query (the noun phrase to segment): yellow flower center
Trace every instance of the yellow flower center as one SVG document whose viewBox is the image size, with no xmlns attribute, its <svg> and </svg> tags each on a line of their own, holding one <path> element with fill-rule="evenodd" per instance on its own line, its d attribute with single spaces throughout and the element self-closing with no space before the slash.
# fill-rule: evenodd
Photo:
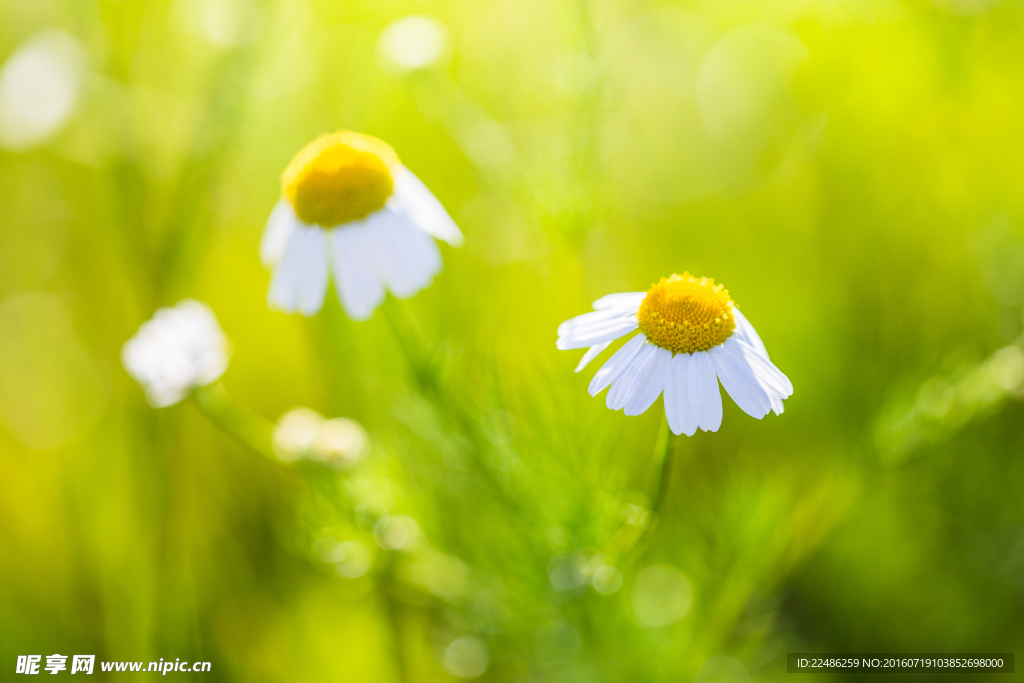
<svg viewBox="0 0 1024 683">
<path fill-rule="evenodd" d="M 290 163 L 282 175 L 282 191 L 302 221 L 327 227 L 363 218 L 384 206 L 393 189 L 393 181 L 390 168 L 398 163 L 398 157 L 390 146 L 376 138 L 348 131 L 321 136 L 301 150 Z"/>
<path fill-rule="evenodd" d="M 674 353 L 704 351 L 721 344 L 732 334 L 735 328 L 735 321 L 729 306 L 731 299 L 723 285 L 715 285 L 713 279 L 692 277 L 687 271 L 681 275 L 675 274 L 653 285 L 642 302 L 638 312 L 639 327 L 651 343 Z"/>
</svg>

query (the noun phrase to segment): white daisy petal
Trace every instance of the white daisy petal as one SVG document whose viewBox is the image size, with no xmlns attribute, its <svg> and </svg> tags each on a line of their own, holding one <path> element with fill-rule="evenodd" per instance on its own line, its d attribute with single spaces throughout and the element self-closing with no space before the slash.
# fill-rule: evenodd
<svg viewBox="0 0 1024 683">
<path fill-rule="evenodd" d="M 687 390 L 693 416 L 699 429 L 707 431 L 706 427 L 707 423 L 704 416 L 703 408 L 704 400 L 701 394 L 700 386 L 697 381 L 698 375 L 698 370 L 697 366 L 699 362 L 692 353 L 687 365 Z"/>
<path fill-rule="evenodd" d="M 687 369 L 687 380 L 690 403 L 699 427 L 705 431 L 717 431 L 721 425 L 722 415 L 722 403 L 717 378 L 709 354 L 705 351 L 699 351 L 692 354 Z"/>
<path fill-rule="evenodd" d="M 409 273 L 403 268 L 396 257 L 395 248 L 401 245 L 393 245 L 389 228 L 394 217 L 386 207 L 364 219 L 361 224 L 364 228 L 366 237 L 367 257 L 373 265 L 378 278 L 385 287 L 401 298 L 406 298 L 411 295 L 412 283 Z"/>
<path fill-rule="evenodd" d="M 635 312 L 639 307 L 646 295 L 646 292 L 627 292 L 610 294 L 602 297 L 593 302 L 592 307 L 596 310 L 602 310 L 612 308 L 631 308 Z"/>
<path fill-rule="evenodd" d="M 268 305 L 286 312 L 297 312 L 307 316 L 315 314 L 322 306 L 328 283 L 328 256 L 325 232 L 319 227 L 295 225 L 281 260 L 274 269 L 268 294 Z"/>
<path fill-rule="evenodd" d="M 377 275 L 387 288 L 399 298 L 407 298 L 415 294 L 432 281 L 433 277 L 440 269 L 440 255 L 432 239 L 414 226 L 405 211 L 388 205 L 360 222 L 371 238 L 366 242 L 371 250 L 370 255 L 376 267 Z"/>
<path fill-rule="evenodd" d="M 770 361 L 748 344 L 734 335 L 725 341 L 723 347 L 746 364 L 751 370 L 757 380 L 765 389 L 774 391 L 782 398 L 787 398 L 792 395 L 793 389 L 792 385 L 788 378 Z"/>
<path fill-rule="evenodd" d="M 638 328 L 638 322 L 634 319 L 628 318 L 626 319 L 615 319 L 600 327 L 595 328 L 579 334 L 567 335 L 556 340 L 556 348 L 563 350 L 583 348 L 619 338 Z"/>
<path fill-rule="evenodd" d="M 283 256 L 293 230 L 298 220 L 290 203 L 282 198 L 275 206 L 268 219 L 260 244 L 260 259 L 262 264 L 268 268 L 277 264 Z"/>
<path fill-rule="evenodd" d="M 681 354 L 674 355 L 668 365 L 665 378 L 665 382 L 663 390 L 664 396 L 664 406 L 666 418 L 673 434 L 678 435 L 682 433 L 682 425 L 678 408 L 678 388 L 680 384 L 678 377 L 678 365 L 677 360 Z"/>
<path fill-rule="evenodd" d="M 609 409 L 616 410 L 622 409 L 637 392 L 646 374 L 647 370 L 655 359 L 655 346 L 646 343 L 639 351 L 628 366 L 613 384 L 606 397 L 606 404 Z"/>
<path fill-rule="evenodd" d="M 624 344 L 598 371 L 591 380 L 588 390 L 591 396 L 595 396 L 613 383 L 623 372 L 643 346 L 647 339 L 642 333 L 635 336 Z"/>
<path fill-rule="evenodd" d="M 402 203 L 419 229 L 456 247 L 461 246 L 464 240 L 461 232 L 441 203 L 420 179 L 405 167 L 400 165 L 392 169 L 394 184 L 394 197 Z"/>
<path fill-rule="evenodd" d="M 709 351 L 716 373 L 724 388 L 742 410 L 756 419 L 761 419 L 772 409 L 769 397 L 746 364 L 720 346 L 715 346 Z"/>
<path fill-rule="evenodd" d="M 690 360 L 690 354 L 678 353 L 671 360 L 665 382 L 664 393 L 665 408 L 670 427 L 675 435 L 684 434 L 691 437 L 698 429 L 697 422 L 690 405 L 688 385 L 688 367 Z"/>
<path fill-rule="evenodd" d="M 366 255 L 370 248 L 367 227 L 360 225 L 345 226 L 332 231 L 332 251 L 335 282 L 339 299 L 347 315 L 352 319 L 357 321 L 369 319 L 376 308 L 384 301 L 384 291 L 378 276 L 370 264 Z"/>
<path fill-rule="evenodd" d="M 783 399 L 788 398 L 792 393 L 784 391 L 788 379 L 775 367 L 774 371 L 782 378 L 775 377 L 777 381 L 766 381 L 765 377 L 774 377 L 771 362 L 767 361 L 751 347 L 740 340 L 735 341 L 731 337 L 722 347 L 736 357 L 746 365 L 769 398 L 771 409 L 776 415 L 781 415 L 784 411 Z M 763 372 L 759 375 L 754 368 L 760 368 Z"/>
<path fill-rule="evenodd" d="M 766 348 L 758 334 L 754 328 L 744 315 L 730 302 L 730 307 L 734 315 L 736 323 L 736 330 L 733 332 L 753 348 L 764 356 L 765 359 L 770 359 Z"/>
<path fill-rule="evenodd" d="M 418 229 L 403 209 L 398 209 L 397 212 L 403 219 L 397 230 L 397 234 L 404 237 L 405 257 L 411 271 L 417 273 L 416 277 L 420 283 L 420 289 L 429 285 L 435 276 L 443 270 L 443 264 L 440 251 L 434 238 Z"/>
<path fill-rule="evenodd" d="M 613 339 L 590 347 L 581 359 L 574 372 L 577 373 L 581 372 L 594 358 L 610 345 Z"/>
<path fill-rule="evenodd" d="M 558 336 L 564 336 L 575 331 L 584 331 L 591 328 L 600 326 L 611 320 L 630 317 L 633 313 L 629 313 L 616 309 L 609 310 L 593 311 L 569 319 L 560 324 L 557 330 Z"/>
<path fill-rule="evenodd" d="M 595 321 L 583 326 L 575 326 L 568 328 L 563 328 L 556 341 L 556 348 L 562 349 L 579 348 L 592 345 L 599 342 L 592 342 L 588 344 L 585 340 L 602 335 L 612 330 L 626 328 L 626 332 L 621 332 L 619 336 L 626 334 L 631 326 L 636 327 L 638 322 L 635 316 L 620 316 L 601 321 Z"/>
<path fill-rule="evenodd" d="M 661 394 L 665 384 L 668 367 L 672 359 L 672 353 L 666 349 L 659 347 L 655 347 L 654 356 L 647 369 L 644 377 L 633 396 L 624 407 L 624 414 L 633 416 L 641 414 L 651 407 Z"/>
</svg>

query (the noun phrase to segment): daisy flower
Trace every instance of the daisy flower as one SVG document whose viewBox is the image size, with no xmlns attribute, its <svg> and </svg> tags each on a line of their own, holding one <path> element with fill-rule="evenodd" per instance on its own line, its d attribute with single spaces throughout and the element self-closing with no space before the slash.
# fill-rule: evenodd
<svg viewBox="0 0 1024 683">
<path fill-rule="evenodd" d="M 579 372 L 615 340 L 639 328 L 640 332 L 629 340 L 595 373 L 588 390 L 593 397 L 610 386 L 606 403 L 611 410 L 624 409 L 625 415 L 639 415 L 648 409 L 664 391 L 664 407 L 669 426 L 675 434 L 693 435 L 697 430 L 718 431 L 722 418 L 722 403 L 718 381 L 743 411 L 759 420 L 769 412 L 783 413 L 783 401 L 794 391 L 788 378 L 772 363 L 757 332 L 732 301 L 727 290 L 707 278 L 694 278 L 687 272 L 662 279 L 646 292 L 612 293 L 592 303 L 596 310 L 573 318 L 559 325 L 557 349 L 589 348 L 575 371 Z"/>
<path fill-rule="evenodd" d="M 342 131 L 316 139 L 299 152 L 282 174 L 282 197 L 270 215 L 260 247 L 261 261 L 274 269 L 267 298 L 271 308 L 312 316 L 322 308 L 331 271 L 342 306 L 352 320 L 366 320 L 382 302 L 387 290 L 399 298 L 408 298 L 430 284 L 443 265 L 434 237 L 459 247 L 463 237 L 453 220 L 427 187 L 400 162 L 393 149 L 381 140 L 354 132 Z"/>
<path fill-rule="evenodd" d="M 122 362 L 127 371 L 144 389 L 148 402 L 155 408 L 167 407 L 179 402 L 196 387 L 208 385 L 218 380 L 226 371 L 230 354 L 230 346 L 211 308 L 197 301 L 185 299 L 173 307 L 159 309 L 122 348 Z"/>
</svg>

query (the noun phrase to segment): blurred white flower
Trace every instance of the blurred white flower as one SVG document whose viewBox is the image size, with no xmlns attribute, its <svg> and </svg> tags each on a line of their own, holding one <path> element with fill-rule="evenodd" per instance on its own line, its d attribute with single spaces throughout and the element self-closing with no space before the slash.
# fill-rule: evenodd
<svg viewBox="0 0 1024 683">
<path fill-rule="evenodd" d="M 743 412 L 761 420 L 768 412 L 783 413 L 783 402 L 794 390 L 788 378 L 770 361 L 765 346 L 751 324 L 735 306 L 725 289 L 709 278 L 695 278 L 684 272 L 656 282 L 649 291 L 611 294 L 594 302 L 595 311 L 572 318 L 558 327 L 557 349 L 588 348 L 575 372 L 579 372 L 615 340 L 639 328 L 641 332 L 624 344 L 601 368 L 590 383 L 589 392 L 594 396 L 610 386 L 606 405 L 613 410 L 624 409 L 626 415 L 638 415 L 646 411 L 664 391 L 665 414 L 673 433 L 691 436 L 698 430 L 718 431 L 722 418 L 722 401 L 718 386 L 719 380 Z"/>
<path fill-rule="evenodd" d="M 410 16 L 394 21 L 381 34 L 378 45 L 379 54 L 390 65 L 402 71 L 411 71 L 431 66 L 441 57 L 445 50 L 447 42 L 447 33 L 443 24 L 435 20 L 420 16 Z"/>
<path fill-rule="evenodd" d="M 83 81 L 85 57 L 83 48 L 75 38 L 65 32 L 54 29 L 46 29 L 25 40 L 8 58 L 0 71 L 0 146 L 13 150 L 26 149 L 45 142 L 59 131 L 75 111 Z"/>
<path fill-rule="evenodd" d="M 142 387 L 150 404 L 158 408 L 172 405 L 182 400 L 193 388 L 213 383 L 227 370 L 231 347 L 212 310 L 204 304 L 194 300 L 186 299 L 171 307 L 159 309 L 122 348 L 122 362 L 127 371 Z"/>
<path fill-rule="evenodd" d="M 291 462 L 304 458 L 325 463 L 338 469 L 348 468 L 357 461 L 364 452 L 368 438 L 362 427 L 354 421 L 344 418 L 327 419 L 312 409 L 301 407 L 286 412 L 278 421 L 273 431 L 273 447 L 275 455 L 284 462 Z"/>
<path fill-rule="evenodd" d="M 319 138 L 299 152 L 282 174 L 282 197 L 268 219 L 260 250 L 262 262 L 273 269 L 267 304 L 282 311 L 313 315 L 321 309 L 332 270 L 342 306 L 352 320 L 367 320 L 384 299 L 386 289 L 399 298 L 408 298 L 429 285 L 442 267 L 440 252 L 433 238 L 441 239 L 456 247 L 462 244 L 462 233 L 431 191 L 399 161 L 392 147 L 377 139 L 345 130 Z"/>
</svg>

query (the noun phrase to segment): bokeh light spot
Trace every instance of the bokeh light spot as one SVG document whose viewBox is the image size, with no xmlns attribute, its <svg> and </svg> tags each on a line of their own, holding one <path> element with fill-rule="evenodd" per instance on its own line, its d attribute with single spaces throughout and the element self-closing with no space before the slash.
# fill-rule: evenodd
<svg viewBox="0 0 1024 683">
<path fill-rule="evenodd" d="M 692 604 L 692 590 L 689 580 L 681 571 L 667 564 L 656 564 L 643 569 L 638 575 L 632 590 L 632 603 L 637 620 L 645 627 L 652 628 L 667 626 L 677 621 L 687 614 Z"/>
<path fill-rule="evenodd" d="M 379 52 L 390 65 L 404 71 L 411 71 L 431 66 L 440 58 L 445 49 L 447 41 L 447 33 L 443 25 L 436 20 L 420 16 L 410 16 L 398 20 L 389 25 L 382 33 L 379 40 Z"/>
<path fill-rule="evenodd" d="M 487 646 L 481 639 L 471 636 L 464 636 L 453 640 L 445 650 L 443 660 L 445 670 L 452 675 L 461 678 L 474 678 L 481 675 L 487 670 L 490 659 Z"/>
</svg>

